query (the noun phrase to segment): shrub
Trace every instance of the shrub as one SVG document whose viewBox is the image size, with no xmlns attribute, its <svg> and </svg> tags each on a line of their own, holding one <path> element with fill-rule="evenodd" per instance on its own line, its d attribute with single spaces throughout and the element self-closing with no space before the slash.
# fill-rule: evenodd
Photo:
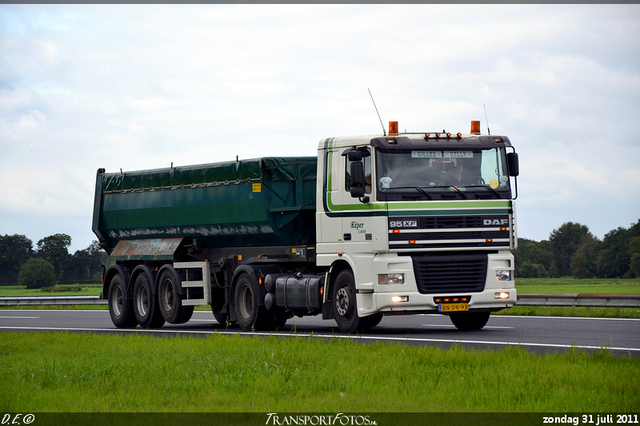
<svg viewBox="0 0 640 426">
<path fill-rule="evenodd" d="M 30 289 L 36 289 L 44 287 L 51 287 L 55 285 L 55 271 L 54 267 L 50 262 L 43 259 L 36 258 L 32 258 L 21 267 L 19 274 L 19 281 L 20 285 L 24 285 Z"/>
</svg>

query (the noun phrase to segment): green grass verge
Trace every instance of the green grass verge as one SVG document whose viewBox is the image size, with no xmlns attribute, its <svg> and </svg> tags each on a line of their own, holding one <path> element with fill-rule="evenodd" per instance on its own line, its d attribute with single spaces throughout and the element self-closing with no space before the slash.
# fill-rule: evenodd
<svg viewBox="0 0 640 426">
<path fill-rule="evenodd" d="M 562 354 L 539 356 L 520 348 L 508 348 L 498 351 L 475 351 L 456 346 L 448 350 L 431 347 L 415 347 L 389 343 L 365 344 L 349 341 L 296 338 L 226 336 L 158 338 L 136 335 L 109 335 L 62 333 L 1 333 L 0 341 L 0 412 L 397 412 L 620 412 L 637 412 L 640 395 L 640 358 L 614 357 L 604 349 L 592 355 L 576 350 Z"/>
<path fill-rule="evenodd" d="M 590 317 L 613 318 L 640 318 L 640 308 L 625 308 L 603 307 L 568 307 L 522 306 L 516 305 L 515 307 L 493 313 L 492 315 L 512 315 L 535 316 L 551 316 L 574 317 Z"/>
<path fill-rule="evenodd" d="M 0 297 L 24 297 L 47 296 L 54 296 L 99 295 L 102 290 L 102 284 L 66 284 L 64 285 L 58 285 L 45 289 L 28 289 L 24 286 L 0 286 Z"/>
</svg>

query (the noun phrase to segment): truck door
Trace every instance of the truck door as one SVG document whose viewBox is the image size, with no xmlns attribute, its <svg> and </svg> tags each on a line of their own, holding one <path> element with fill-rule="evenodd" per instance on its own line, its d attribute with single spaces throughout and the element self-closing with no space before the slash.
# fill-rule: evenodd
<svg viewBox="0 0 640 426">
<path fill-rule="evenodd" d="M 372 193 L 372 181 L 371 152 L 369 147 L 361 147 L 356 150 L 360 153 L 354 158 L 343 152 L 342 156 L 343 180 L 342 188 L 343 214 L 342 223 L 343 243 L 349 246 L 342 248 L 348 252 L 356 252 L 360 251 L 371 252 L 371 243 L 373 235 L 371 216 L 369 209 Z M 363 242 L 367 246 L 362 246 Z"/>
</svg>

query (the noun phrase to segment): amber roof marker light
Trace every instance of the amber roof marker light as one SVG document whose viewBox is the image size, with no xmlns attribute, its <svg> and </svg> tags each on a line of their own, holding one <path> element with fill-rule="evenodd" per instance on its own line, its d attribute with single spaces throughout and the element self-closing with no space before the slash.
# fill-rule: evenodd
<svg viewBox="0 0 640 426">
<path fill-rule="evenodd" d="M 399 135 L 398 128 L 398 121 L 390 121 L 389 124 L 389 135 Z"/>
<path fill-rule="evenodd" d="M 471 121 L 471 127 L 470 134 L 475 135 L 479 135 L 481 134 L 480 127 L 480 121 Z"/>
</svg>

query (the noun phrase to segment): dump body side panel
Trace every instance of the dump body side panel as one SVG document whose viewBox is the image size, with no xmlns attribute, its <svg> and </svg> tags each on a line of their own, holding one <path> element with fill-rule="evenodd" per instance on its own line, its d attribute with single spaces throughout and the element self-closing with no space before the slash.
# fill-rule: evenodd
<svg viewBox="0 0 640 426">
<path fill-rule="evenodd" d="M 315 241 L 315 211 L 316 157 L 270 157 L 243 161 L 123 173 L 98 173 L 96 192 L 93 231 L 107 248 L 113 249 L 120 240 L 171 238 L 197 239 L 203 247 L 232 247 L 278 245 L 311 244 Z"/>
</svg>

